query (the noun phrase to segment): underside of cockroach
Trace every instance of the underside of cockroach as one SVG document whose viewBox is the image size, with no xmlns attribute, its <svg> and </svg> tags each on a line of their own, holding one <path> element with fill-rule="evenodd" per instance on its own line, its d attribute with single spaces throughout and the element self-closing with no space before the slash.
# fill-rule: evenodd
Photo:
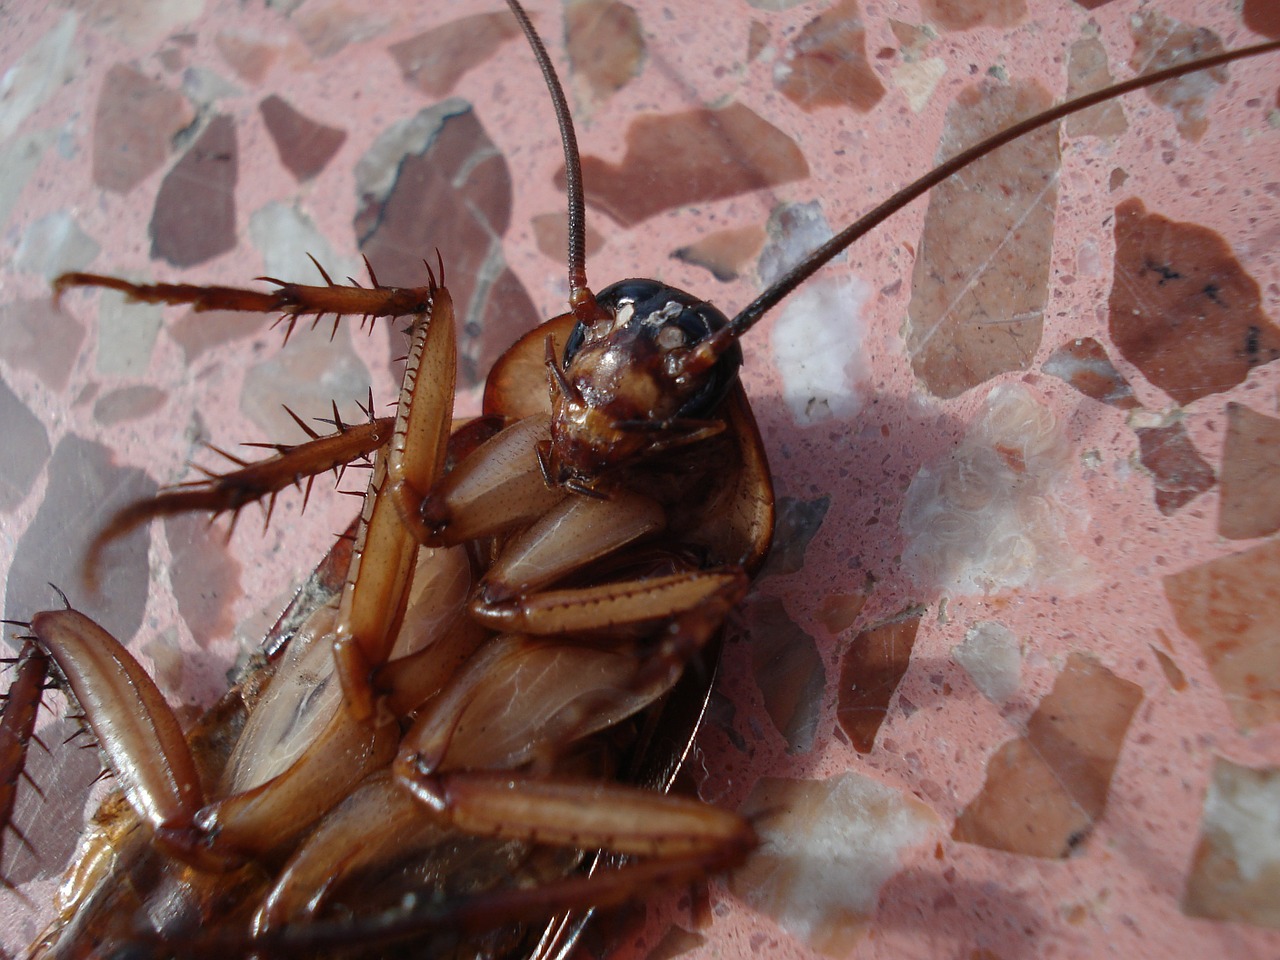
<svg viewBox="0 0 1280 960">
<path fill-rule="evenodd" d="M 33 943 L 31 957 L 254 955 L 281 956 L 555 956 L 570 948 L 589 911 L 736 868 L 759 842 L 749 818 L 670 793 L 710 695 L 722 629 L 766 559 L 774 528 L 774 493 L 764 446 L 738 376 L 741 337 L 775 304 L 882 219 L 1022 129 L 967 150 L 823 245 L 731 320 L 706 301 L 653 280 L 629 279 L 594 292 L 586 284 L 580 173 L 565 101 L 540 44 L 516 3 L 511 4 L 539 55 L 562 120 L 570 204 L 569 312 L 527 332 L 491 366 L 480 418 L 455 420 L 456 320 L 446 278 L 447 249 L 419 288 L 351 284 L 269 281 L 269 289 L 138 283 L 86 271 L 61 274 L 55 293 L 102 287 L 137 302 L 281 315 L 290 334 L 299 319 L 408 323 L 408 358 L 395 414 L 346 425 L 334 409 L 334 429 L 259 461 L 133 502 L 114 514 L 89 544 L 85 569 L 91 584 L 113 542 L 144 524 L 198 510 L 232 514 L 321 474 L 355 465 L 370 472 L 359 518 L 331 550 L 224 699 L 187 729 L 124 645 L 76 609 L 73 588 L 56 608 L 14 624 L 25 643 L 0 729 L 0 761 L 17 778 L 47 671 L 77 704 L 118 785 L 84 832 L 51 924 Z M 1033 119 L 1036 127 L 1116 93 L 1111 91 Z"/>
</svg>

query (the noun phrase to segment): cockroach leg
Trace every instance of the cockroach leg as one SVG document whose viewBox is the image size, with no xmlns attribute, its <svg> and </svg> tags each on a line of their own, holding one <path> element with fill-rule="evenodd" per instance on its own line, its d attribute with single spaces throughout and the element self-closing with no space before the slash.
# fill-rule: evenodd
<svg viewBox="0 0 1280 960">
<path fill-rule="evenodd" d="M 204 802 L 204 788 L 178 721 L 156 685 L 122 645 L 96 623 L 73 609 L 37 613 L 30 622 L 31 633 L 59 668 L 93 732 L 111 770 L 132 807 L 155 831 L 157 841 L 178 858 L 208 865 L 209 860 L 193 843 L 193 818 Z"/>
<path fill-rule="evenodd" d="M 430 310 L 416 321 L 390 444 L 376 464 L 364 503 L 348 584 L 341 600 L 334 651 L 347 708 L 358 719 L 366 719 L 374 712 L 370 677 L 374 669 L 388 659 L 404 610 L 418 544 L 402 520 L 406 503 L 434 487 L 443 472 L 447 450 L 456 372 L 456 338 L 452 302 L 444 288 L 434 290 Z"/>
<path fill-rule="evenodd" d="M 11 829 L 26 844 L 13 822 L 19 782 L 26 776 L 26 760 L 29 747 L 34 735 L 35 723 L 48 674 L 49 658 L 33 640 L 26 640 L 16 659 L 14 674 L 4 700 L 3 712 L 0 716 L 0 855 L 3 851 L 4 830 Z M 0 884 L 10 889 L 14 889 L 7 879 L 0 873 Z M 27 624 L 12 624 L 29 628 Z M 32 782 L 34 789 L 40 789 Z"/>
<path fill-rule="evenodd" d="M 360 316 L 365 321 L 416 315 L 428 310 L 435 281 L 421 287 L 405 288 L 378 286 L 375 281 L 372 288 L 334 284 L 316 263 L 328 283 L 323 286 L 302 285 L 266 277 L 259 278 L 278 287 L 273 291 L 258 291 L 242 288 L 180 284 L 139 284 L 110 276 L 77 272 L 62 274 L 54 280 L 55 300 L 60 299 L 68 289 L 79 287 L 105 288 L 120 292 L 130 301 L 169 305 L 191 305 L 196 312 L 218 310 L 281 314 L 286 326 L 286 340 L 293 331 L 299 318 L 314 316 L 313 327 L 326 315 L 333 315 L 336 321 L 345 316 Z"/>
<path fill-rule="evenodd" d="M 404 781 L 415 797 L 458 829 L 469 834 L 589 849 L 599 848 L 623 855 L 687 859 L 703 873 L 740 862 L 757 843 L 754 831 L 742 816 L 685 798 L 663 795 L 608 783 L 579 783 L 517 777 L 497 772 L 469 772 L 414 778 Z"/>
<path fill-rule="evenodd" d="M 195 481 L 159 492 L 156 496 L 133 502 L 115 514 L 91 541 L 84 559 L 84 578 L 89 588 L 96 588 L 103 551 L 112 542 L 152 519 L 194 511 L 231 512 L 233 529 L 240 510 L 248 504 L 266 499 L 268 523 L 278 493 L 307 479 L 307 494 L 315 476 L 369 456 L 387 441 L 393 420 L 389 418 L 370 418 L 367 422 L 353 425 L 341 424 L 335 433 L 323 437 L 312 432 L 312 440 L 294 445 L 275 445 L 276 455 L 251 464 L 223 454 L 241 465 L 241 469 L 210 475 L 207 480 Z"/>
</svg>

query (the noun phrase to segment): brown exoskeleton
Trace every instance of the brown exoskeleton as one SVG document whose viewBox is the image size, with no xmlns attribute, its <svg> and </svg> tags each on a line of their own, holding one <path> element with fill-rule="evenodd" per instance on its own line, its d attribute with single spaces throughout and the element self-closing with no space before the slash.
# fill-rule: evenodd
<svg viewBox="0 0 1280 960">
<path fill-rule="evenodd" d="M 581 488 L 581 496 L 595 489 L 596 476 L 590 469 L 575 465 L 576 461 L 569 452 L 558 453 L 553 446 L 539 458 L 550 479 Z M 440 525 L 438 509 L 417 509 L 416 516 L 422 526 L 434 529 Z M 397 508 L 396 516 L 403 519 L 405 514 L 411 522 L 415 519 L 415 510 Z M 708 439 L 698 435 L 698 429 L 717 430 L 704 425 L 686 432 L 690 439 Z M 358 677 L 366 665 L 357 663 L 357 668 L 344 673 L 344 677 Z M 537 375 L 532 376 L 531 380 L 541 389 L 540 370 Z M 494 914 L 500 915 L 500 909 L 489 906 Z M 590 895 L 584 895 L 582 902 L 590 902 Z M 372 703 L 366 705 L 366 709 L 372 709 Z M 535 371 L 540 366 L 534 362 Z M 540 338 L 534 346 L 540 346 Z M 541 353 L 540 349 L 535 349 L 534 353 Z M 489 615 L 497 618 L 497 612 Z M 687 417 L 690 421 L 696 417 Z M 562 394 L 568 391 L 562 389 Z"/>
</svg>

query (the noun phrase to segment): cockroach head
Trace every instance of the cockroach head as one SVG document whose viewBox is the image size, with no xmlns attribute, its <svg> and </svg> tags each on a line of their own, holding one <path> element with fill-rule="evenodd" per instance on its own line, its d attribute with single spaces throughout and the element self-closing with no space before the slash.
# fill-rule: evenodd
<svg viewBox="0 0 1280 960">
<path fill-rule="evenodd" d="M 724 426 L 715 419 L 716 411 L 736 379 L 743 358 L 736 339 L 728 336 L 728 319 L 714 305 L 652 279 L 630 279 L 608 286 L 595 298 L 599 308 L 592 322 L 579 322 L 567 341 L 562 362 L 551 358 L 552 440 L 544 462 L 550 479 L 565 486 L 592 489 L 600 477 L 626 464 L 718 433 Z"/>
</svg>

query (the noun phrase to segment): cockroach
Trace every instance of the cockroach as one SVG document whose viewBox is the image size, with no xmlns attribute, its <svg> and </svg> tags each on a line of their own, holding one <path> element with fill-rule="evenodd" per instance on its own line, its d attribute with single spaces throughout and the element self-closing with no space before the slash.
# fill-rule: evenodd
<svg viewBox="0 0 1280 960">
<path fill-rule="evenodd" d="M 879 155 L 913 159 L 929 147 L 919 148 L 918 143 L 936 141 L 936 136 L 922 137 L 914 128 L 910 147 L 896 147 L 886 126 L 891 114 L 872 114 L 870 119 L 854 118 L 847 110 L 805 101 L 812 114 L 797 109 L 794 103 L 771 93 L 773 82 L 782 85 L 788 72 L 794 74 L 799 68 L 794 61 L 787 61 L 785 52 L 800 49 L 821 31 L 808 28 L 816 15 L 814 10 L 795 10 L 787 14 L 772 14 L 750 23 L 742 22 L 740 17 L 727 17 L 722 20 L 740 27 L 733 51 L 722 59 L 708 58 L 703 46 L 697 63 L 681 68 L 692 72 L 684 75 L 702 103 L 730 98 L 750 103 L 804 146 L 804 156 L 809 161 L 809 176 L 797 175 L 794 182 L 782 182 L 739 197 L 694 196 L 695 206 L 659 211 L 645 219 L 643 227 L 630 231 L 615 223 L 602 254 L 590 260 L 593 277 L 660 274 L 674 285 L 706 295 L 708 280 L 703 268 L 695 264 L 712 261 L 724 273 L 723 257 L 708 254 L 707 250 L 689 250 L 694 239 L 717 231 L 722 224 L 742 230 L 733 237 L 738 244 L 750 244 L 750 231 L 776 201 L 797 201 L 813 197 L 816 192 L 822 192 L 822 219 L 835 223 L 851 220 L 854 212 L 861 210 L 868 189 L 861 183 L 857 166 L 868 162 L 860 158 L 872 154 L 869 145 L 876 130 Z M 900 359 L 886 377 L 886 386 L 877 393 L 878 414 L 875 407 L 856 416 L 850 407 L 841 407 L 837 398 L 823 397 L 814 386 L 812 396 L 799 396 L 801 412 L 795 415 L 784 412 L 776 399 L 779 390 L 776 376 L 753 365 L 753 357 L 759 356 L 759 347 L 752 348 L 748 342 L 748 390 L 756 397 L 756 412 L 760 412 L 760 397 L 767 412 L 762 416 L 765 443 L 778 474 L 781 492 L 795 499 L 796 507 L 804 507 L 804 500 L 813 500 L 813 493 L 825 494 L 837 501 L 805 557 L 803 572 L 795 573 L 785 560 L 776 562 L 773 572 L 780 574 L 767 582 L 786 602 L 788 611 L 809 623 L 823 623 L 829 632 L 834 630 L 831 609 L 858 603 L 855 599 L 862 592 L 865 575 L 872 573 L 889 584 L 873 591 L 864 615 L 888 613 L 909 599 L 919 599 L 905 580 L 888 576 L 891 553 L 873 553 L 873 547 L 865 547 L 868 511 L 855 526 L 849 520 L 855 510 L 852 505 L 868 498 L 856 491 L 861 480 L 824 478 L 822 465 L 815 465 L 805 451 L 836 449 L 836 470 L 855 477 L 856 471 L 851 466 L 855 462 L 855 440 L 867 440 L 875 432 L 896 431 L 904 424 L 901 413 L 888 414 L 887 397 L 910 397 L 910 388 L 894 394 L 892 385 L 904 383 L 911 373 L 906 369 L 905 351 L 896 329 L 905 304 L 905 284 L 899 284 L 906 267 L 923 251 L 918 240 L 879 241 L 891 262 L 882 275 L 866 266 L 873 252 L 854 251 L 852 268 L 857 274 L 866 269 L 874 278 L 868 282 L 870 289 L 879 289 L 885 306 L 875 328 L 884 330 L 878 336 L 885 343 L 896 343 L 890 352 Z M 78 419 L 79 428 L 63 428 L 68 439 L 83 433 L 104 437 L 106 425 L 133 417 L 137 436 L 146 439 L 146 447 L 156 447 L 155 438 L 171 439 L 187 430 L 186 452 L 179 443 L 161 453 L 161 456 L 173 456 L 170 462 L 152 463 L 151 470 L 162 477 L 180 476 L 180 463 L 192 447 L 193 439 L 207 434 L 215 437 L 243 436 L 244 428 L 228 428 L 226 411 L 201 406 L 198 421 L 190 420 L 186 397 L 195 393 L 177 344 L 185 343 L 186 357 L 205 357 L 197 361 L 197 377 L 203 374 L 208 381 L 225 375 L 224 366 L 233 366 L 236 346 L 225 355 L 226 361 L 209 360 L 212 355 L 202 355 L 198 340 L 164 339 L 150 350 L 155 366 L 145 372 L 135 372 L 130 365 L 138 353 L 111 352 L 102 345 L 109 342 L 109 326 L 99 326 L 99 358 L 94 363 L 96 377 L 111 389 L 104 393 L 101 386 L 79 396 L 79 411 L 69 413 Z M 398 38 L 420 31 L 424 24 L 439 24 L 449 17 L 456 17 L 457 9 L 448 12 L 414 12 L 412 23 L 394 19 L 393 14 L 356 14 L 357 31 L 376 32 L 376 40 L 352 40 L 341 33 L 326 32 L 324 16 L 307 17 L 306 7 L 289 19 L 274 19 L 274 14 L 255 12 L 247 15 L 246 32 L 215 19 L 216 15 L 229 15 L 229 9 L 209 13 L 187 33 L 179 33 L 158 46 L 154 41 L 145 49 L 154 51 L 156 77 L 172 71 L 176 65 L 188 67 L 188 91 L 208 105 L 220 99 L 238 102 L 247 117 L 257 110 L 263 92 L 276 88 L 273 81 L 255 81 L 246 50 L 254 56 L 271 60 L 273 33 L 284 33 L 285 29 L 297 29 L 297 35 L 306 38 L 314 50 L 322 52 L 347 42 L 359 51 L 375 51 L 380 55 L 392 35 Z M 1028 37 L 1043 29 L 1043 21 L 1029 18 L 1009 27 L 976 26 L 971 32 L 957 32 L 934 39 L 927 29 L 912 28 L 904 23 L 868 23 L 868 34 L 876 39 L 868 44 L 868 50 L 880 49 L 884 57 L 878 73 L 884 78 L 897 71 L 895 111 L 904 111 L 904 96 L 929 91 L 929 83 L 936 82 L 931 95 L 924 97 L 921 112 L 911 126 L 928 124 L 935 131 L 947 103 L 969 82 L 968 73 L 1023 74 Z M 242 615 L 256 608 L 264 608 L 274 604 L 270 594 L 279 594 L 302 572 L 293 556 L 320 556 L 330 533 L 347 525 L 339 510 L 324 516 L 333 517 L 328 527 L 320 524 L 320 531 L 310 534 L 292 521 L 282 525 L 279 514 L 293 504 L 284 503 L 276 509 L 276 520 L 271 523 L 259 546 L 241 533 L 234 540 L 237 556 L 249 556 L 243 563 L 278 577 L 279 581 L 262 585 L 255 599 L 234 603 L 234 614 L 229 614 L 224 605 L 212 604 L 205 615 L 222 623 L 251 619 Z M 372 112 L 380 116 L 360 115 L 360 110 L 339 111 L 348 122 L 348 145 L 316 179 L 307 180 L 307 186 L 298 187 L 298 180 L 283 178 L 278 193 L 256 193 L 255 198 L 266 200 L 270 196 L 291 198 L 302 196 L 301 207 L 323 226 L 326 237 L 344 236 L 344 229 L 336 225 L 354 218 L 351 197 L 354 195 L 348 185 L 346 188 L 333 187 L 339 169 L 352 169 L 343 159 L 355 159 L 385 126 L 387 104 Z M 146 620 L 170 626 L 170 632 L 178 632 L 180 641 L 206 641 L 194 660 L 167 660 L 159 645 L 143 645 L 142 652 L 159 661 L 161 679 L 171 695 L 180 690 L 185 697 L 223 669 L 232 648 L 229 628 L 193 623 L 174 627 L 179 620 L 173 609 L 179 607 L 182 614 L 192 607 L 189 594 L 185 601 L 179 587 L 177 600 L 151 598 Z M 1126 43 L 1130 37 L 1126 16 L 1134 12 L 1103 9 L 1102 12 L 1040 12 L 1071 42 L 1096 32 L 1104 49 L 1111 52 L 1110 63 L 1117 73 L 1128 58 Z M 1093 212 L 1086 237 L 1075 259 L 1072 284 L 1061 279 L 1061 258 L 1056 260 L 1060 270 L 1060 280 L 1055 285 L 1055 295 L 1083 287 L 1082 280 L 1093 273 L 1101 273 L 1094 262 L 1106 261 L 1106 257 L 1089 255 L 1088 243 L 1105 243 L 1111 211 L 1102 207 L 1115 206 L 1097 187 L 1098 178 L 1089 178 L 1093 186 L 1083 188 L 1083 193 L 1071 193 L 1070 200 L 1060 200 L 1060 210 L 1088 205 Z M 62 208 L 68 201 L 43 192 L 36 202 L 26 201 L 9 222 L 23 228 L 23 246 L 14 262 L 38 271 L 45 262 L 35 258 L 40 255 L 40 244 L 59 230 L 66 232 L 76 219 L 58 219 L 53 207 Z M 1138 109 L 1143 121 L 1157 125 L 1161 132 L 1136 138 L 1138 147 L 1150 154 L 1152 142 L 1160 142 L 1168 165 L 1181 172 L 1172 174 L 1174 178 L 1196 169 L 1197 174 L 1206 174 L 1203 162 L 1193 158 L 1204 156 L 1199 150 L 1236 153 L 1239 145 L 1192 147 L 1178 140 L 1179 134 L 1171 132 L 1170 119 L 1155 108 Z M 843 748 L 833 741 L 817 744 L 796 741 L 794 728 L 785 731 L 778 724 L 776 703 L 767 717 L 755 721 L 781 733 L 781 736 L 752 734 L 759 759 L 781 759 L 786 754 L 824 756 L 823 773 L 841 769 L 832 758 L 840 758 Z M 1201 205 L 1212 208 L 1176 214 L 1179 218 L 1210 221 L 1245 249 L 1262 243 L 1267 228 L 1252 224 L 1230 224 L 1232 212 L 1240 200 L 1223 200 L 1222 191 L 1247 192 L 1247 182 L 1220 184 L 1212 200 Z M 135 187 L 120 197 L 105 191 L 95 196 L 96 204 L 83 206 L 79 228 L 95 228 L 105 235 L 104 225 L 115 218 L 133 224 L 133 237 L 148 236 L 134 191 L 155 188 L 155 177 L 145 187 Z M 637 5 L 645 31 L 655 31 L 650 37 L 649 67 L 644 78 L 655 78 L 660 70 L 655 69 L 678 61 L 667 60 L 671 47 L 666 39 L 670 35 L 680 37 L 682 32 L 703 37 L 713 18 L 708 18 L 703 7 L 696 14 L 696 24 L 682 24 L 677 19 L 693 13 L 667 13 L 678 22 L 664 22 Z M 652 92 L 638 93 L 639 83 L 630 85 L 591 113 L 593 142 L 625 142 L 626 119 L 642 107 L 640 97 L 654 96 Z M 1147 174 L 1139 173 L 1140 160 L 1127 158 L 1124 141 L 1119 146 L 1107 138 L 1079 137 L 1083 159 L 1076 157 L 1076 163 L 1085 168 L 1106 163 L 1113 191 L 1129 191 L 1123 180 Z M 499 144 L 499 153 L 523 157 L 527 149 L 549 147 L 553 137 L 546 133 L 517 135 L 512 119 L 520 113 L 535 113 L 531 106 L 495 106 L 486 128 Z M 1235 65 L 1230 83 L 1234 85 L 1211 100 L 1218 109 L 1220 100 L 1239 100 L 1243 105 L 1229 105 L 1230 109 L 1253 111 L 1243 114 L 1233 124 L 1215 118 L 1213 136 L 1226 136 L 1221 130 L 1240 131 L 1246 123 L 1260 124 L 1261 107 L 1255 101 L 1272 95 L 1247 81 L 1239 81 L 1236 69 L 1243 73 L 1250 69 L 1247 65 Z M 40 366 L 20 353 L 5 357 L 7 375 L 12 367 L 18 371 L 19 393 L 28 407 L 37 407 L 32 397 L 43 392 L 40 383 L 49 383 L 51 377 L 57 384 L 60 367 Z M 333 87 L 346 86 L 347 95 L 365 100 L 366 84 L 371 84 L 369 62 L 345 56 L 325 62 L 328 70 L 331 64 L 336 78 Z M 515 236 L 507 237 L 507 253 L 513 266 L 525 278 L 548 276 L 547 261 L 538 259 L 529 243 L 529 228 L 518 227 Z M 255 84 L 255 94 L 233 97 L 200 86 L 213 80 L 207 71 L 216 61 L 216 51 L 222 50 L 224 72 L 229 62 L 248 72 L 241 79 L 246 84 Z M 6 598 L 6 616 L 25 621 L 41 605 L 47 605 L 47 595 L 35 596 L 19 583 L 19 563 L 16 558 L 9 573 L 9 598 Z M 746 793 L 749 783 L 724 783 L 724 777 L 742 778 L 742 762 L 733 758 L 718 773 L 714 773 L 712 782 L 705 783 L 704 792 L 718 794 L 732 806 Z M 166 525 L 165 544 L 157 545 L 157 560 L 180 568 L 188 548 L 179 537 L 201 540 L 200 530 L 180 529 L 180 524 Z M 547 191 L 540 195 L 525 192 L 524 174 L 516 175 L 521 187 L 515 198 L 515 224 L 531 223 L 531 216 L 557 208 Z M 221 282 L 228 276 L 262 273 L 261 261 L 236 272 L 230 256 L 185 277 L 195 283 Z M 37 129 L 30 124 L 23 130 L 37 133 L 57 128 L 66 118 L 80 110 L 84 114 L 92 100 L 85 100 L 75 107 L 66 99 L 51 99 L 41 119 L 48 119 Z M 101 454 L 69 443 L 58 449 L 64 458 L 54 457 L 44 483 L 51 490 L 55 488 L 54 466 L 87 472 L 87 467 L 74 467 L 77 458 L 92 463 Z M 32 871 L 38 869 L 45 881 L 24 882 L 30 900 L 47 903 L 52 879 L 60 870 L 28 865 L 25 872 L 8 868 L 8 875 L 22 881 L 35 876 Z M 667 248 L 681 246 L 681 260 L 666 263 L 666 252 L 646 259 L 630 249 L 640 235 L 673 238 Z M 1060 335 L 1053 343 L 1071 336 L 1097 333 L 1096 324 L 1087 326 L 1081 318 L 1060 316 L 1066 308 L 1051 306 L 1045 309 L 1055 322 L 1052 327 Z M 196 551 L 197 562 L 212 564 L 210 583 L 234 581 L 226 574 L 229 556 L 214 543 Z M 87 510 L 86 522 L 60 521 L 77 529 L 78 538 L 85 542 L 118 507 L 118 501 Z M 526 76 L 511 72 L 528 58 L 526 52 L 509 43 L 494 55 L 494 72 L 501 77 Z M 745 676 L 745 669 L 728 661 L 727 691 L 745 693 L 738 703 L 749 705 L 760 695 L 750 690 L 750 678 Z M 712 725 L 712 739 L 725 739 L 724 732 L 740 738 L 751 726 L 749 722 L 718 717 Z M 744 290 L 748 282 L 714 287 L 714 299 L 719 303 L 741 303 L 751 298 Z M 130 586 L 119 581 L 124 564 L 113 563 L 113 557 L 103 558 L 116 578 L 104 577 L 102 588 L 110 596 L 115 591 L 117 600 Z M 547 280 L 529 286 L 544 303 L 563 303 L 565 291 L 557 284 L 548 284 Z M 829 717 L 835 711 L 835 693 L 826 694 L 811 715 L 815 727 L 830 726 Z M 534 184 L 552 180 L 554 160 L 532 157 L 529 166 Z M 75 27 L 52 23 L 44 24 L 47 46 L 41 49 L 53 50 Z M 268 335 L 255 333 L 251 347 L 242 347 L 240 355 L 242 366 L 260 349 L 276 350 Z M 920 237 L 918 211 L 914 219 L 910 211 L 899 219 L 895 237 Z M 183 399 L 158 397 L 141 385 L 149 382 L 163 364 L 171 371 L 155 381 Z M 81 265 L 74 257 L 84 257 L 67 246 L 58 249 L 62 258 L 55 266 L 46 266 L 45 274 Z M 178 418 L 170 428 L 159 428 L 155 410 L 148 412 L 148 404 L 166 403 Z M 479 100 L 480 88 L 493 83 L 479 78 L 479 72 L 462 79 L 459 89 Z M 33 133 L 21 145 L 27 156 L 45 150 L 44 156 L 51 158 L 53 149 Z M 1230 46 L 1244 44 L 1238 23 L 1205 24 L 1230 37 Z M 778 221 L 784 230 L 803 222 L 804 212 L 786 206 Z M 968 408 L 964 398 L 949 404 L 933 401 L 944 416 L 962 415 Z M 18 512 L 18 525 L 41 531 L 37 520 L 32 520 L 36 505 L 22 502 L 26 513 Z M 855 323 L 849 316 L 838 316 L 838 339 L 850 342 Z M 63 579 L 59 565 L 47 558 L 40 580 Z M 116 614 L 124 622 L 108 623 L 118 634 L 133 635 L 129 614 Z M 1073 181 L 1085 179 L 1084 174 L 1068 167 L 1068 175 L 1061 178 L 1060 189 L 1081 186 Z M 129 257 L 119 250 L 111 257 L 111 270 L 129 270 Z M 289 215 L 277 205 L 257 221 L 257 228 L 264 229 L 271 219 Z M 909 734 L 908 716 L 890 718 L 898 737 Z M 447 237 L 440 238 L 439 246 L 446 266 L 453 264 L 456 252 L 449 250 Z M 791 773 L 812 772 L 812 768 L 795 762 L 783 762 L 782 769 Z M 820 569 L 839 568 L 838 578 L 835 581 L 816 580 Z M 111 607 L 102 612 L 86 600 L 83 605 L 103 621 L 111 621 Z M 231 374 L 234 386 L 228 396 L 242 396 L 242 374 Z M 296 277 L 297 272 L 277 268 L 269 259 L 266 273 Z M 309 349 L 302 331 L 293 335 L 293 350 Z M 912 454 L 923 461 L 923 451 L 914 440 L 905 440 Z M 775 261 L 783 256 L 774 242 L 763 259 Z M 1275 270 L 1262 252 L 1251 266 Z M 905 781 L 905 770 L 888 763 L 890 778 L 901 777 Z M 355 342 L 362 357 L 374 357 L 369 344 Z M 306 413 L 338 420 L 338 413 L 322 409 Z M 33 838 L 37 851 L 43 849 L 47 840 L 38 830 Z M 1053 78 L 1053 94 L 1061 96 L 1061 70 Z M 835 649 L 824 653 L 828 671 L 835 666 Z M 623 220 L 635 218 L 635 212 L 621 211 L 613 207 L 613 214 Z M 321 103 L 302 110 L 303 113 L 321 117 Z M 137 328 L 148 321 L 140 313 L 127 322 Z M 321 250 L 318 260 L 332 269 L 333 258 Z M 1021 369 L 1039 369 L 1039 352 Z M 831 142 L 826 137 L 818 141 L 818 134 L 804 131 L 823 131 L 833 138 L 832 146 L 817 146 Z M 887 463 L 897 461 L 887 453 L 883 441 L 877 444 Z M 789 594 L 785 584 L 802 584 L 801 593 Z M 28 796 L 28 809 L 45 808 L 41 802 Z M 32 174 L 33 182 L 53 176 L 44 170 Z M 247 164 L 247 145 L 238 145 L 239 158 Z M 252 147 L 261 147 L 261 155 L 270 156 L 270 148 L 259 140 Z M 924 430 L 935 439 L 946 435 L 946 430 Z M 120 456 L 129 457 L 127 444 L 109 444 L 121 450 Z M 13 941 L 29 940 L 32 924 Z M 252 34 L 254 28 L 269 40 L 261 45 Z M 111 37 L 110 24 L 96 27 L 105 37 Z M 587 99 L 605 96 L 598 90 L 580 95 Z M 43 431 L 49 439 L 49 425 L 55 424 L 54 416 L 50 415 Z M 937 69 L 941 69 L 943 82 L 930 81 Z M 22 566 L 39 566 L 22 554 Z M 819 609 L 819 599 L 839 601 Z M 769 58 L 781 58 L 775 70 L 768 65 Z M 766 334 L 763 329 L 750 335 L 763 341 Z M 837 6 L 836 13 L 849 14 L 847 5 Z M 865 124 L 864 133 L 855 132 L 855 122 Z M 1099 302 L 1107 295 L 1104 288 L 1094 295 Z M 481 348 L 467 359 L 473 361 L 484 354 Z M 88 374 L 88 364 L 78 366 L 79 374 Z M 134 263 L 141 265 L 145 258 L 140 250 Z M 631 269 L 622 268 L 620 261 L 632 260 Z M 965 45 L 971 41 L 982 52 L 974 52 Z M 794 416 L 799 416 L 804 428 L 796 429 Z M 385 63 L 380 65 L 392 74 L 397 69 Z M 607 196 L 597 203 L 609 210 Z M 803 552 L 803 540 L 796 538 L 797 550 Z M 19 826 L 32 836 L 19 815 Z M 813 183 L 823 183 L 822 191 L 815 191 Z M 764 770 L 753 766 L 752 778 Z M 1093 316 L 1093 311 L 1079 311 L 1080 316 Z M 824 412 L 831 412 L 831 419 L 820 420 Z M 838 191 L 840 196 L 826 196 L 826 191 Z M 781 353 L 781 344 L 774 344 L 774 353 Z M 499 92 L 509 94 L 506 81 Z M 335 337 L 346 338 L 344 330 L 335 333 Z M 748 611 L 748 623 L 753 622 L 754 612 Z M 746 150 L 746 146 L 734 145 L 733 150 Z M 98 269 L 102 259 L 93 262 L 93 269 Z M 928 14 L 939 19 L 945 17 L 942 13 Z M 141 613 L 132 614 L 133 620 L 141 620 Z M 107 45 L 119 44 L 118 40 L 106 40 Z M 520 325 L 532 326 L 521 316 Z M 849 759 L 840 759 L 837 763 L 849 765 Z M 220 634 L 217 640 L 206 640 L 211 635 Z M 1044 343 L 1050 343 L 1050 334 L 1044 335 Z M 66 323 L 58 313 L 56 323 Z M 657 270 L 658 261 L 668 269 Z M 41 771 L 31 773 L 40 781 Z M 1064 228 L 1059 224 L 1059 235 L 1064 236 Z M 135 476 L 130 483 L 143 483 Z M 1187 160 L 1177 155 L 1187 151 Z M 870 474 L 882 469 L 876 464 Z M 91 431 L 84 429 L 84 425 L 93 424 Z M 657 37 L 663 37 L 662 45 L 657 44 Z M 552 310 L 541 311 L 543 315 L 552 314 Z M 283 73 L 283 64 L 274 69 Z M 430 256 L 431 251 L 415 251 Z M 76 125 L 70 125 L 70 131 L 76 131 Z M 745 910 L 737 911 L 737 915 L 745 915 Z M 193 133 L 203 128 L 199 123 Z M 319 504 L 312 504 L 311 514 Z M 777 333 L 777 337 L 786 337 L 785 333 Z M 1010 376 L 1018 375 L 1018 371 L 1011 371 Z M 95 229 L 88 229 L 88 233 L 95 234 Z M 241 632 L 252 630 L 248 625 Z M 1245 116 L 1252 116 L 1252 120 L 1245 120 Z"/>
</svg>

